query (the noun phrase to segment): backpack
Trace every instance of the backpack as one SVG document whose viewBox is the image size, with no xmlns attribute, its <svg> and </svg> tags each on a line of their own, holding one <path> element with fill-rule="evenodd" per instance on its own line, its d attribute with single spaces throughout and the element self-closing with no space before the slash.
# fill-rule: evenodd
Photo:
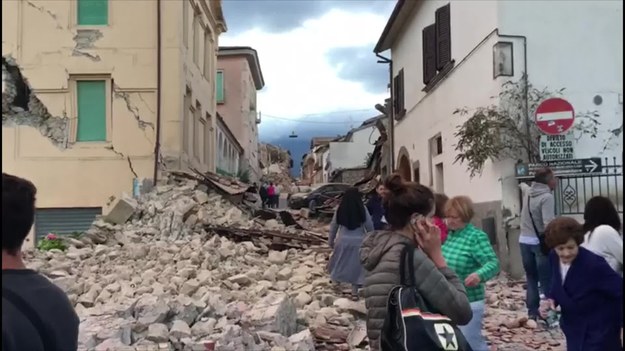
<svg viewBox="0 0 625 351">
<path fill-rule="evenodd" d="M 381 351 L 473 351 L 462 333 L 448 317 L 434 312 L 423 299 L 416 287 L 413 258 L 415 247 L 404 243 L 400 258 L 400 270 L 401 284 L 392 289 L 387 300 L 387 312 L 381 332 Z"/>
</svg>

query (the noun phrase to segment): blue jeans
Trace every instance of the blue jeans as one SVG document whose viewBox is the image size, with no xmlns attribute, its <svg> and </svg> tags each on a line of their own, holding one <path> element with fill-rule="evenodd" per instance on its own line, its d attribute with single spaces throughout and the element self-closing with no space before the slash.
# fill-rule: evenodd
<svg viewBox="0 0 625 351">
<path fill-rule="evenodd" d="M 544 295 L 549 291 L 551 284 L 551 269 L 548 257 L 541 252 L 540 245 L 536 245 L 520 244 L 522 261 L 526 276 L 527 289 L 526 290 L 526 303 L 529 317 L 538 317 L 539 313 L 540 295 L 538 287 L 540 281 L 541 290 Z"/>
<path fill-rule="evenodd" d="M 466 325 L 458 327 L 465 337 L 467 341 L 471 347 L 473 351 L 489 351 L 489 348 L 484 337 L 482 335 L 482 324 L 485 307 L 485 303 L 483 299 L 482 301 L 471 302 L 471 307 L 473 314 L 471 321 Z"/>
</svg>

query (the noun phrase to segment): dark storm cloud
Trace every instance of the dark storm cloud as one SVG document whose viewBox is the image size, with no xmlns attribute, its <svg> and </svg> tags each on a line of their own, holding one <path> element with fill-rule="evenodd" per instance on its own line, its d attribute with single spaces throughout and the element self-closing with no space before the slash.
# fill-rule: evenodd
<svg viewBox="0 0 625 351">
<path fill-rule="evenodd" d="M 355 111 L 351 113 L 346 112 L 322 114 L 308 117 L 305 117 L 304 122 L 295 120 L 291 121 L 280 120 L 269 118 L 264 118 L 259 129 L 259 134 L 261 141 L 273 144 L 281 147 L 290 151 L 294 161 L 294 165 L 292 170 L 292 174 L 298 176 L 300 168 L 300 162 L 303 155 L 309 150 L 310 140 L 314 137 L 324 136 L 326 137 L 343 135 L 351 129 L 359 126 L 365 120 L 379 114 L 373 107 L 370 111 Z M 292 133 L 298 136 L 295 138 L 289 138 Z M 338 123 L 342 121 L 346 121 L 346 123 Z"/>
<path fill-rule="evenodd" d="M 377 63 L 378 59 L 372 51 L 372 47 L 366 46 L 362 47 L 358 47 L 336 48 L 328 51 L 327 56 L 331 65 L 339 68 L 338 77 L 344 79 L 363 83 L 366 90 L 372 93 L 382 93 L 387 91 L 388 79 L 388 65 Z"/>
<path fill-rule="evenodd" d="M 394 0 L 277 0 L 223 0 L 223 9 L 229 33 L 234 34 L 256 27 L 260 27 L 267 31 L 274 32 L 288 31 L 299 26 L 306 20 L 318 17 L 332 9 L 341 9 L 351 11 L 366 11 L 374 13 L 387 12 L 392 8 L 395 2 Z"/>
</svg>

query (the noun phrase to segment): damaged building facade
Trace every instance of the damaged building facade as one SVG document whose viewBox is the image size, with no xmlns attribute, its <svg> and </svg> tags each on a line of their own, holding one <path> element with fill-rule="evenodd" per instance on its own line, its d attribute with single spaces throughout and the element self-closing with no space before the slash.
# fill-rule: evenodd
<svg viewBox="0 0 625 351">
<path fill-rule="evenodd" d="M 241 175 L 253 182 L 258 182 L 262 175 L 260 164 L 260 157 L 258 133 L 258 126 L 261 122 L 260 115 L 257 106 L 257 91 L 262 89 L 265 84 L 257 52 L 251 47 L 220 47 L 218 51 L 217 76 L 217 110 L 236 139 L 243 149 L 241 160 L 238 168 Z M 225 148 L 226 138 L 222 138 L 218 142 L 223 143 Z"/>
<path fill-rule="evenodd" d="M 134 192 L 137 183 L 153 179 L 162 169 L 187 169 L 192 167 L 204 171 L 215 171 L 216 55 L 219 34 L 226 30 L 220 1 L 195 0 L 175 1 L 48 1 L 3 1 L 2 33 L 3 113 L 3 142 L 2 171 L 29 178 L 38 186 L 38 206 L 34 231 L 38 237 L 52 231 L 59 233 L 85 230 L 112 197 Z"/>
</svg>

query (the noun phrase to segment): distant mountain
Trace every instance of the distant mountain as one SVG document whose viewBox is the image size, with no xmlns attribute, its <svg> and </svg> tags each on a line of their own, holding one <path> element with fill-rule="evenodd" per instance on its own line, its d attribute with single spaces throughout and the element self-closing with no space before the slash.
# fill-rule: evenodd
<svg viewBox="0 0 625 351">
<path fill-rule="evenodd" d="M 261 142 L 267 142 L 285 149 L 289 150 L 292 156 L 293 162 L 293 168 L 291 169 L 291 173 L 294 177 L 298 177 L 300 174 L 300 163 L 304 154 L 308 152 L 310 148 L 310 142 L 313 137 L 322 136 L 338 136 L 343 135 L 348 132 L 351 128 L 341 126 L 337 127 L 336 125 L 329 127 L 326 125 L 309 125 L 304 128 L 299 129 L 297 132 L 297 138 L 291 138 L 287 135 L 283 136 L 275 137 L 275 135 L 263 138 L 263 132 L 260 136 Z"/>
<path fill-rule="evenodd" d="M 373 109 L 370 112 L 364 111 L 356 113 L 331 113 L 324 115 L 318 115 L 314 118 L 314 122 L 310 119 L 305 119 L 305 123 L 297 120 L 281 121 L 269 119 L 264 120 L 260 125 L 259 132 L 260 141 L 264 143 L 269 143 L 290 151 L 293 161 L 293 167 L 290 173 L 295 177 L 299 177 L 300 173 L 300 163 L 304 154 L 309 151 L 310 146 L 310 142 L 313 137 L 325 137 L 340 136 L 345 134 L 351 129 L 360 126 L 362 122 L 380 113 Z M 298 136 L 294 138 L 289 137 L 293 133 Z M 349 120 L 345 124 L 338 122 Z"/>
</svg>

